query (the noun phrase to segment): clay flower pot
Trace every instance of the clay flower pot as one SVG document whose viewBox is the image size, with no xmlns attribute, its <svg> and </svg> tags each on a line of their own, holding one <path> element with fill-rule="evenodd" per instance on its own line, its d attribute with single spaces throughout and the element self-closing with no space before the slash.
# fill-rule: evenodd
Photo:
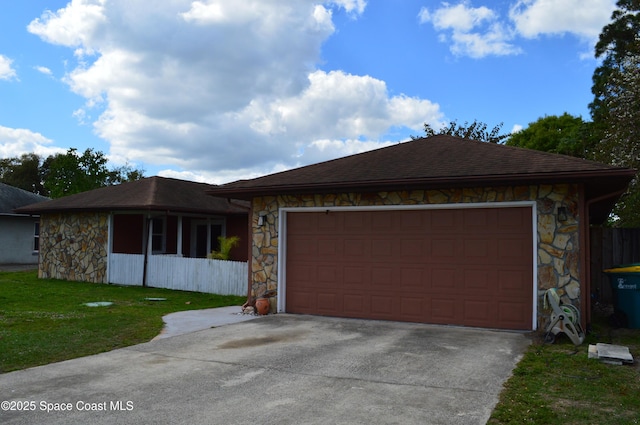
<svg viewBox="0 0 640 425">
<path fill-rule="evenodd" d="M 256 310 L 259 315 L 265 315 L 269 313 L 270 307 L 270 303 L 268 298 L 258 298 L 256 301 Z"/>
</svg>

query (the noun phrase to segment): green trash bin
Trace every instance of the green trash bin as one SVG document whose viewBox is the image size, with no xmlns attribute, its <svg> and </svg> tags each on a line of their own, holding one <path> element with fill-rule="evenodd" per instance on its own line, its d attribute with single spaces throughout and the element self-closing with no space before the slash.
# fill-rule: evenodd
<svg viewBox="0 0 640 425">
<path fill-rule="evenodd" d="M 618 315 L 622 314 L 626 319 L 627 327 L 635 329 L 640 329 L 640 264 L 630 264 L 628 265 L 621 265 L 604 271 L 609 278 L 613 294 L 615 311 Z"/>
</svg>

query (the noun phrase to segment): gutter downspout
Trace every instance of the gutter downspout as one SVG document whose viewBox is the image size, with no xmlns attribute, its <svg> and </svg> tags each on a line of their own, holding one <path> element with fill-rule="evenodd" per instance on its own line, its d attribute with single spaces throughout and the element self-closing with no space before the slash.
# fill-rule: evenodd
<svg viewBox="0 0 640 425">
<path fill-rule="evenodd" d="M 146 243 L 144 243 L 144 254 L 143 275 L 142 286 L 147 288 L 147 274 L 148 264 L 149 246 L 151 242 L 152 233 L 152 219 L 150 215 L 147 216 L 146 231 Z"/>
<path fill-rule="evenodd" d="M 249 208 L 248 218 L 247 222 L 248 230 L 248 238 L 251 242 L 247 245 L 248 253 L 247 270 L 248 268 L 247 285 L 247 300 L 243 307 L 249 306 L 253 305 L 253 301 L 251 296 L 252 290 L 252 264 L 253 254 L 252 256 L 253 248 L 253 214 L 254 210 L 253 205 L 253 200 L 252 198 Z"/>
<path fill-rule="evenodd" d="M 586 307 L 582 326 L 587 330 L 586 323 L 590 323 L 591 319 L 591 279 L 592 275 L 591 270 L 591 246 L 590 223 L 590 208 L 592 204 L 611 198 L 618 198 L 626 192 L 626 188 L 622 190 L 587 200 L 585 204 L 585 222 L 583 226 L 583 230 L 585 235 L 585 242 L 586 258 L 584 261 L 589 263 L 585 265 L 585 289 L 583 297 L 584 304 Z"/>
<path fill-rule="evenodd" d="M 110 276 L 111 272 L 111 266 L 113 250 L 114 226 L 114 212 L 110 210 L 108 218 L 108 231 L 107 254 L 107 262 L 106 279 L 105 283 L 110 284 L 111 282 Z"/>
</svg>

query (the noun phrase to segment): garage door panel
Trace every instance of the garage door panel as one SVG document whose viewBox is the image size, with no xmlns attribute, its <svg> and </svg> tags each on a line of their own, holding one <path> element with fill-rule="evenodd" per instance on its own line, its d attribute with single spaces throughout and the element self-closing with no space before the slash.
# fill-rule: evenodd
<svg viewBox="0 0 640 425">
<path fill-rule="evenodd" d="M 400 298 L 400 312 L 403 317 L 406 317 L 412 321 L 420 322 L 424 319 L 425 311 L 424 301 L 422 297 L 409 297 L 405 296 Z"/>
<path fill-rule="evenodd" d="M 347 286 L 352 287 L 360 287 L 363 289 L 365 289 L 367 285 L 367 281 L 370 275 L 369 271 L 364 267 L 359 267 L 347 266 L 343 268 L 344 281 Z"/>
<path fill-rule="evenodd" d="M 506 232 L 514 232 L 512 231 L 520 232 L 528 226 L 530 222 L 531 216 L 531 210 L 521 209 L 520 214 L 517 214 L 507 209 L 497 209 L 497 218 L 500 225 L 502 229 Z"/>
<path fill-rule="evenodd" d="M 489 291 L 492 283 L 495 277 L 493 271 L 489 269 L 479 269 L 465 269 L 463 273 L 463 289 L 470 294 L 478 293 L 485 294 Z"/>
<path fill-rule="evenodd" d="M 433 290 L 443 290 L 446 292 L 450 291 L 451 289 L 455 287 L 457 269 L 449 268 L 431 268 L 431 275 L 430 284 Z"/>
<path fill-rule="evenodd" d="M 292 278 L 290 283 L 292 287 L 304 289 L 307 287 L 313 289 L 317 287 L 316 280 L 316 266 L 312 264 L 298 263 L 287 268 L 287 273 L 289 273 Z"/>
<path fill-rule="evenodd" d="M 523 269 L 518 270 L 501 270 L 497 272 L 497 293 L 505 295 L 511 293 L 518 294 L 522 292 L 523 288 L 530 289 L 530 274 L 529 270 Z"/>
<path fill-rule="evenodd" d="M 456 313 L 456 300 L 451 298 L 432 297 L 430 303 L 429 315 L 432 322 L 442 324 L 450 324 L 455 323 Z"/>
<path fill-rule="evenodd" d="M 395 233 L 393 222 L 394 216 L 393 214 L 374 214 L 369 213 L 369 217 L 371 217 L 371 229 L 377 232 L 386 233 Z"/>
<path fill-rule="evenodd" d="M 412 211 L 408 210 L 398 214 L 398 220 L 399 230 L 404 233 L 406 232 L 412 234 L 418 233 L 422 233 L 427 225 L 429 224 L 424 214 L 419 211 Z"/>
<path fill-rule="evenodd" d="M 317 228 L 322 232 L 329 232 L 338 231 L 344 226 L 343 220 L 343 216 L 338 214 L 332 214 L 325 213 L 321 214 L 316 214 L 317 218 Z"/>
<path fill-rule="evenodd" d="M 470 239 L 463 241 L 463 256 L 465 261 L 494 261 L 496 254 L 495 247 L 488 239 Z M 458 263 L 461 259 L 457 259 Z"/>
<path fill-rule="evenodd" d="M 341 297 L 339 293 L 333 292 L 318 292 L 316 298 L 316 307 L 319 314 L 324 315 L 335 315 L 340 313 L 343 309 Z"/>
<path fill-rule="evenodd" d="M 292 311 L 304 312 L 305 311 L 312 311 L 316 309 L 316 291 L 307 291 L 298 289 L 294 292 L 287 292 L 287 306 L 292 309 Z"/>
<path fill-rule="evenodd" d="M 531 207 L 433 210 L 295 212 L 287 213 L 286 257 L 286 312 L 395 320 L 514 329 L 530 329 L 533 307 L 533 253 Z"/>
<path fill-rule="evenodd" d="M 498 249 L 498 253 L 499 259 L 506 260 L 513 259 L 517 259 L 527 257 L 531 250 L 531 248 L 521 237 L 517 239 L 513 238 L 503 238 L 505 237 L 499 239 L 497 243 Z"/>
<path fill-rule="evenodd" d="M 425 253 L 425 242 L 423 238 L 417 239 L 405 239 L 398 241 L 400 248 L 400 253 L 402 257 L 409 258 L 413 261 L 417 260 L 415 259 L 425 258 L 428 254 Z"/>
<path fill-rule="evenodd" d="M 379 257 L 382 259 L 386 258 L 390 258 L 393 254 L 393 250 L 392 241 L 386 239 L 374 238 L 371 242 L 371 257 Z"/>
<path fill-rule="evenodd" d="M 457 222 L 456 218 L 457 212 L 456 210 L 435 210 L 429 215 L 430 221 L 429 231 L 435 234 L 447 234 L 452 231 L 457 227 Z"/>
<path fill-rule="evenodd" d="M 481 233 L 486 233 L 491 226 L 491 221 L 493 217 L 490 216 L 492 211 L 485 209 L 470 209 L 464 213 L 462 218 L 463 228 L 465 232 L 471 232 L 476 234 Z"/>
<path fill-rule="evenodd" d="M 502 327 L 506 329 L 515 329 L 520 324 L 530 319 L 530 317 L 525 314 L 529 310 L 528 306 L 523 303 L 519 303 L 512 301 L 505 301 L 503 302 L 497 302 L 498 319 L 503 325 Z"/>
<path fill-rule="evenodd" d="M 458 249 L 460 244 L 453 238 L 448 237 L 444 238 L 431 235 L 424 235 L 429 245 L 430 251 L 429 262 L 455 262 L 459 255 Z"/>
<path fill-rule="evenodd" d="M 382 319 L 391 319 L 394 315 L 394 311 L 393 307 L 394 301 L 392 297 L 376 295 L 371 295 L 370 299 L 371 301 L 371 313 L 375 318 Z"/>
<path fill-rule="evenodd" d="M 316 269 L 317 280 L 324 286 L 330 285 L 334 285 L 339 286 L 338 283 L 340 280 L 338 276 L 340 270 L 334 267 L 320 267 Z"/>
<path fill-rule="evenodd" d="M 402 291 L 413 291 L 422 292 L 424 287 L 430 283 L 424 277 L 425 273 L 424 268 L 409 268 L 405 267 L 400 270 L 399 281 L 399 286 Z"/>
<path fill-rule="evenodd" d="M 351 214 L 346 216 L 345 214 L 343 222 L 344 230 L 351 233 L 366 233 L 369 226 L 369 222 L 368 217 L 365 217 Z"/>
<path fill-rule="evenodd" d="M 298 213 L 296 219 L 287 223 L 288 231 L 296 234 L 301 236 L 311 231 L 315 231 L 317 227 L 317 215 L 310 213 Z"/>
<path fill-rule="evenodd" d="M 313 256 L 317 256 L 317 238 L 305 236 L 301 236 L 290 241 L 288 247 L 291 252 L 295 252 L 297 256 L 302 257 L 304 256 L 312 258 Z"/>
<path fill-rule="evenodd" d="M 351 257 L 355 256 L 360 257 L 364 255 L 368 255 L 370 251 L 369 246 L 370 242 L 364 239 L 354 239 L 345 239 L 343 243 L 344 248 L 342 252 L 343 252 L 345 256 Z"/>
<path fill-rule="evenodd" d="M 367 313 L 365 307 L 366 301 L 365 296 L 360 294 L 345 294 L 343 298 L 343 307 L 345 312 L 351 315 L 350 317 L 361 317 Z"/>
<path fill-rule="evenodd" d="M 390 267 L 375 267 L 371 269 L 371 273 L 370 286 L 372 290 L 381 291 L 386 291 L 391 290 L 392 284 L 394 280 L 395 273 L 395 269 Z"/>
<path fill-rule="evenodd" d="M 462 307 L 461 312 L 463 319 L 466 323 L 472 323 L 477 326 L 487 326 L 490 322 L 490 315 L 491 309 L 490 302 L 487 300 L 473 299 L 475 300 L 465 300 L 461 302 Z"/>
</svg>

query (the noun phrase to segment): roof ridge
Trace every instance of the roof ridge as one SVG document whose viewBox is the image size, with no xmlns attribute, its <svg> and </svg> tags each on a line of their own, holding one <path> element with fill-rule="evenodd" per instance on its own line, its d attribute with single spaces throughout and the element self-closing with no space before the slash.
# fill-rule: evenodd
<svg viewBox="0 0 640 425">
<path fill-rule="evenodd" d="M 158 201 L 159 193 L 159 187 L 158 181 L 159 176 L 153 176 L 151 177 L 150 178 L 150 184 L 151 186 L 149 191 L 148 192 L 148 196 L 147 203 L 151 205 L 157 205 Z"/>
</svg>

